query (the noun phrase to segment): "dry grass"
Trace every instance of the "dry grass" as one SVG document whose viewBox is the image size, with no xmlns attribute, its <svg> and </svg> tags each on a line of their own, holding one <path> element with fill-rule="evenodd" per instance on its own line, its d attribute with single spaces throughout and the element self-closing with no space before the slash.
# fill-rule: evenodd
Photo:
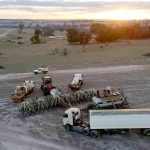
<svg viewBox="0 0 150 150">
<path fill-rule="evenodd" d="M 135 40 L 127 41 L 119 41 L 115 43 L 103 44 L 90 44 L 85 47 L 85 52 L 83 52 L 83 45 L 69 45 L 66 40 L 60 40 L 54 39 L 49 40 L 44 44 L 39 44 L 35 45 L 30 43 L 30 38 L 33 34 L 33 30 L 28 29 L 24 29 L 24 33 L 19 34 L 15 28 L 14 30 L 1 39 L 0 44 L 0 53 L 3 54 L 0 58 L 0 64 L 6 68 L 13 72 L 19 72 L 32 71 L 33 68 L 43 65 L 48 65 L 52 69 L 63 69 L 72 68 L 93 67 L 113 65 L 117 65 L 140 64 L 145 64 L 150 62 L 150 59 L 145 59 L 142 55 L 149 52 L 150 46 L 150 40 L 141 40 L 133 41 Z M 65 56 L 63 54 L 63 49 L 67 49 L 69 55 Z M 18 39 L 17 36 L 22 37 L 22 39 Z M 59 32 L 54 32 L 58 35 L 59 35 Z M 25 44 L 17 44 L 20 42 Z M 60 33 L 61 36 L 64 33 Z"/>
</svg>

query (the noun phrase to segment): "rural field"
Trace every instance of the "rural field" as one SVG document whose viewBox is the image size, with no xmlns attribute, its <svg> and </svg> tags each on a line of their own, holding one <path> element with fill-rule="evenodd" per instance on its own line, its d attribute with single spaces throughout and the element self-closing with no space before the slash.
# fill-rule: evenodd
<svg viewBox="0 0 150 150">
<path fill-rule="evenodd" d="M 146 53 L 149 53 L 150 49 L 150 40 L 124 40 L 113 43 L 97 44 L 93 42 L 90 44 L 85 46 L 84 50 L 82 45 L 69 45 L 66 40 L 50 39 L 46 38 L 42 38 L 42 40 L 47 42 L 43 44 L 31 44 L 30 39 L 33 34 L 34 30 L 28 29 L 24 29 L 22 33 L 18 33 L 18 29 L 8 29 L 5 33 L 4 31 L 1 37 L 0 35 L 0 63 L 5 69 L 5 71 L 16 72 L 31 72 L 35 68 L 44 65 L 46 65 L 52 70 L 62 69 L 79 68 L 95 67 L 106 66 L 126 65 L 149 64 L 150 59 L 141 56 Z M 56 31 L 54 35 L 64 35 L 65 33 Z M 66 49 L 68 54 L 64 56 L 63 50 Z M 5 31 L 4 29 L 0 29 L 1 30 Z"/>
<path fill-rule="evenodd" d="M 30 29 L 24 29 L 22 33 L 18 33 L 16 29 L 0 29 L 0 65 L 5 68 L 0 70 L 0 150 L 68 150 L 129 150 L 149 150 L 150 146 L 150 137 L 143 136 L 138 131 L 123 135 L 122 134 L 108 135 L 103 135 L 101 139 L 94 139 L 79 133 L 66 131 L 60 124 L 61 118 L 66 109 L 62 108 L 59 108 L 32 116 L 25 117 L 18 111 L 20 104 L 18 103 L 11 103 L 10 96 L 14 91 L 15 87 L 25 80 L 31 80 L 35 81 L 36 85 L 35 91 L 27 97 L 26 101 L 27 101 L 36 96 L 43 97 L 41 90 L 40 92 L 41 75 L 35 75 L 32 73 L 35 68 L 45 65 L 49 67 L 50 74 L 53 78 L 53 84 L 65 93 L 67 92 L 67 85 L 72 79 L 72 75 L 75 73 L 82 73 L 84 76 L 84 83 L 83 88 L 84 90 L 94 88 L 99 89 L 104 88 L 108 85 L 116 87 L 121 87 L 124 91 L 132 108 L 150 108 L 150 97 L 149 93 L 150 85 L 150 58 L 142 55 L 150 52 L 150 40 L 124 40 L 113 43 L 97 44 L 92 42 L 83 49 L 83 45 L 69 45 L 66 40 L 50 39 L 43 38 L 43 41 L 48 41 L 43 44 L 30 44 L 30 38 L 34 31 Z M 66 33 L 55 32 L 56 35 L 62 35 Z M 68 53 L 64 56 L 64 49 L 66 49 Z M 86 106 L 85 102 L 82 106 Z"/>
</svg>

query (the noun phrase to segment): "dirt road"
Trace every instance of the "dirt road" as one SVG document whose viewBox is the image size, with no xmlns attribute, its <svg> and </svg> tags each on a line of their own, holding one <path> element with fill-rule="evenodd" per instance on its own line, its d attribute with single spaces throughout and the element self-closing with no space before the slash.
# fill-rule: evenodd
<svg viewBox="0 0 150 150">
<path fill-rule="evenodd" d="M 141 150 L 149 150 L 150 144 L 150 137 L 146 137 L 136 132 L 131 133 L 127 135 L 105 135 L 100 139 L 94 139 L 75 132 L 68 132 L 63 129 L 60 125 L 61 117 L 65 109 L 61 109 L 51 110 L 42 114 L 38 114 L 34 116 L 26 117 L 26 118 L 19 114 L 18 109 L 19 104 L 12 103 L 9 97 L 13 91 L 16 85 L 18 85 L 21 81 L 26 80 L 34 80 L 36 83 L 36 89 L 34 93 L 30 96 L 28 96 L 27 100 L 32 97 L 37 96 L 43 96 L 39 88 L 41 81 L 41 75 L 36 76 L 31 73 L 21 73 L 19 74 L 8 74 L 0 76 L 0 142 L 0 150 L 19 150 L 17 149 L 26 150 L 54 150 L 52 149 L 64 150 L 68 149 L 69 150 L 76 149 L 97 150 L 101 149 L 102 150 L 108 149 L 109 150 L 134 150 L 132 149 Z M 150 85 L 150 65 L 132 65 L 130 66 L 120 66 L 100 68 L 92 68 L 72 70 L 60 70 L 52 71 L 51 74 L 53 77 L 53 83 L 63 91 L 66 92 L 68 83 L 71 81 L 73 73 L 78 72 L 83 73 L 85 85 L 84 84 L 83 89 L 96 88 L 102 88 L 110 85 L 123 88 L 125 92 L 129 102 L 133 108 L 150 108 L 150 97 L 149 93 Z"/>
</svg>

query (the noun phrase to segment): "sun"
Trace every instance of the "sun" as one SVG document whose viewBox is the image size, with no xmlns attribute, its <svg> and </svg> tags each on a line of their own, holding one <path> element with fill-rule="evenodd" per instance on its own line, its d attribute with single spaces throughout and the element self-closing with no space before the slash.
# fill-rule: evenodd
<svg viewBox="0 0 150 150">
<path fill-rule="evenodd" d="M 108 12 L 105 14 L 103 15 L 107 17 L 106 18 L 110 19 L 119 20 L 132 20 L 139 19 L 143 19 L 142 13 L 140 11 L 127 9 L 116 9 L 118 10 L 114 10 L 110 12 Z"/>
<path fill-rule="evenodd" d="M 145 16 L 144 16 L 142 12 L 138 10 L 124 9 L 115 9 L 117 10 L 106 11 L 93 14 L 91 14 L 87 15 L 94 19 L 104 19 L 119 20 L 133 20 L 144 19 Z"/>
<path fill-rule="evenodd" d="M 109 15 L 108 13 L 108 18 L 110 19 L 125 20 L 142 19 L 141 18 L 141 13 L 140 15 L 137 11 L 124 9 L 118 9 L 120 10 L 116 10 L 112 11 Z"/>
</svg>

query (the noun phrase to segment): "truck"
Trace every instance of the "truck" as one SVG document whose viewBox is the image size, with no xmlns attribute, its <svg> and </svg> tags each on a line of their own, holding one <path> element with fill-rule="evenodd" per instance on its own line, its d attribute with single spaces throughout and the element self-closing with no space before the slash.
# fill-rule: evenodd
<svg viewBox="0 0 150 150">
<path fill-rule="evenodd" d="M 33 81 L 23 81 L 22 85 L 18 86 L 16 86 L 16 88 L 14 92 L 10 97 L 11 98 L 13 102 L 17 102 L 22 101 L 26 98 L 26 96 L 33 92 L 34 90 L 35 85 Z"/>
<path fill-rule="evenodd" d="M 39 68 L 34 70 L 33 72 L 35 75 L 40 74 L 44 74 L 48 73 L 48 68 L 46 67 L 41 67 Z"/>
<path fill-rule="evenodd" d="M 50 91 L 53 89 L 57 89 L 56 88 L 52 83 L 52 77 L 48 75 L 44 76 L 42 78 L 41 90 L 43 91 L 44 96 L 50 95 Z"/>
<path fill-rule="evenodd" d="M 85 135 L 90 136 L 94 138 L 99 137 L 104 133 L 109 132 L 109 133 L 115 131 L 128 131 L 128 129 L 139 129 L 143 135 L 150 136 L 150 109 L 122 109 L 96 110 L 90 110 L 89 113 L 89 122 L 84 121 L 82 115 L 82 114 L 79 108 L 69 108 L 69 109 L 65 111 L 64 115 L 63 115 L 61 123 L 64 128 L 69 131 L 74 131 L 85 134 Z"/>
<path fill-rule="evenodd" d="M 92 97 L 91 104 L 90 102 L 87 106 L 87 110 L 91 110 L 106 109 L 119 109 L 130 108 L 130 104 L 128 103 L 127 98 L 128 97 L 124 96 L 123 92 L 119 92 L 121 93 L 117 92 L 119 93 L 115 95 L 110 95 L 105 97 L 101 97 L 97 96 Z"/>
<path fill-rule="evenodd" d="M 73 80 L 72 81 L 68 86 L 72 91 L 76 91 L 81 89 L 81 87 L 83 84 L 83 75 L 81 74 L 74 74 L 73 76 Z"/>
</svg>

